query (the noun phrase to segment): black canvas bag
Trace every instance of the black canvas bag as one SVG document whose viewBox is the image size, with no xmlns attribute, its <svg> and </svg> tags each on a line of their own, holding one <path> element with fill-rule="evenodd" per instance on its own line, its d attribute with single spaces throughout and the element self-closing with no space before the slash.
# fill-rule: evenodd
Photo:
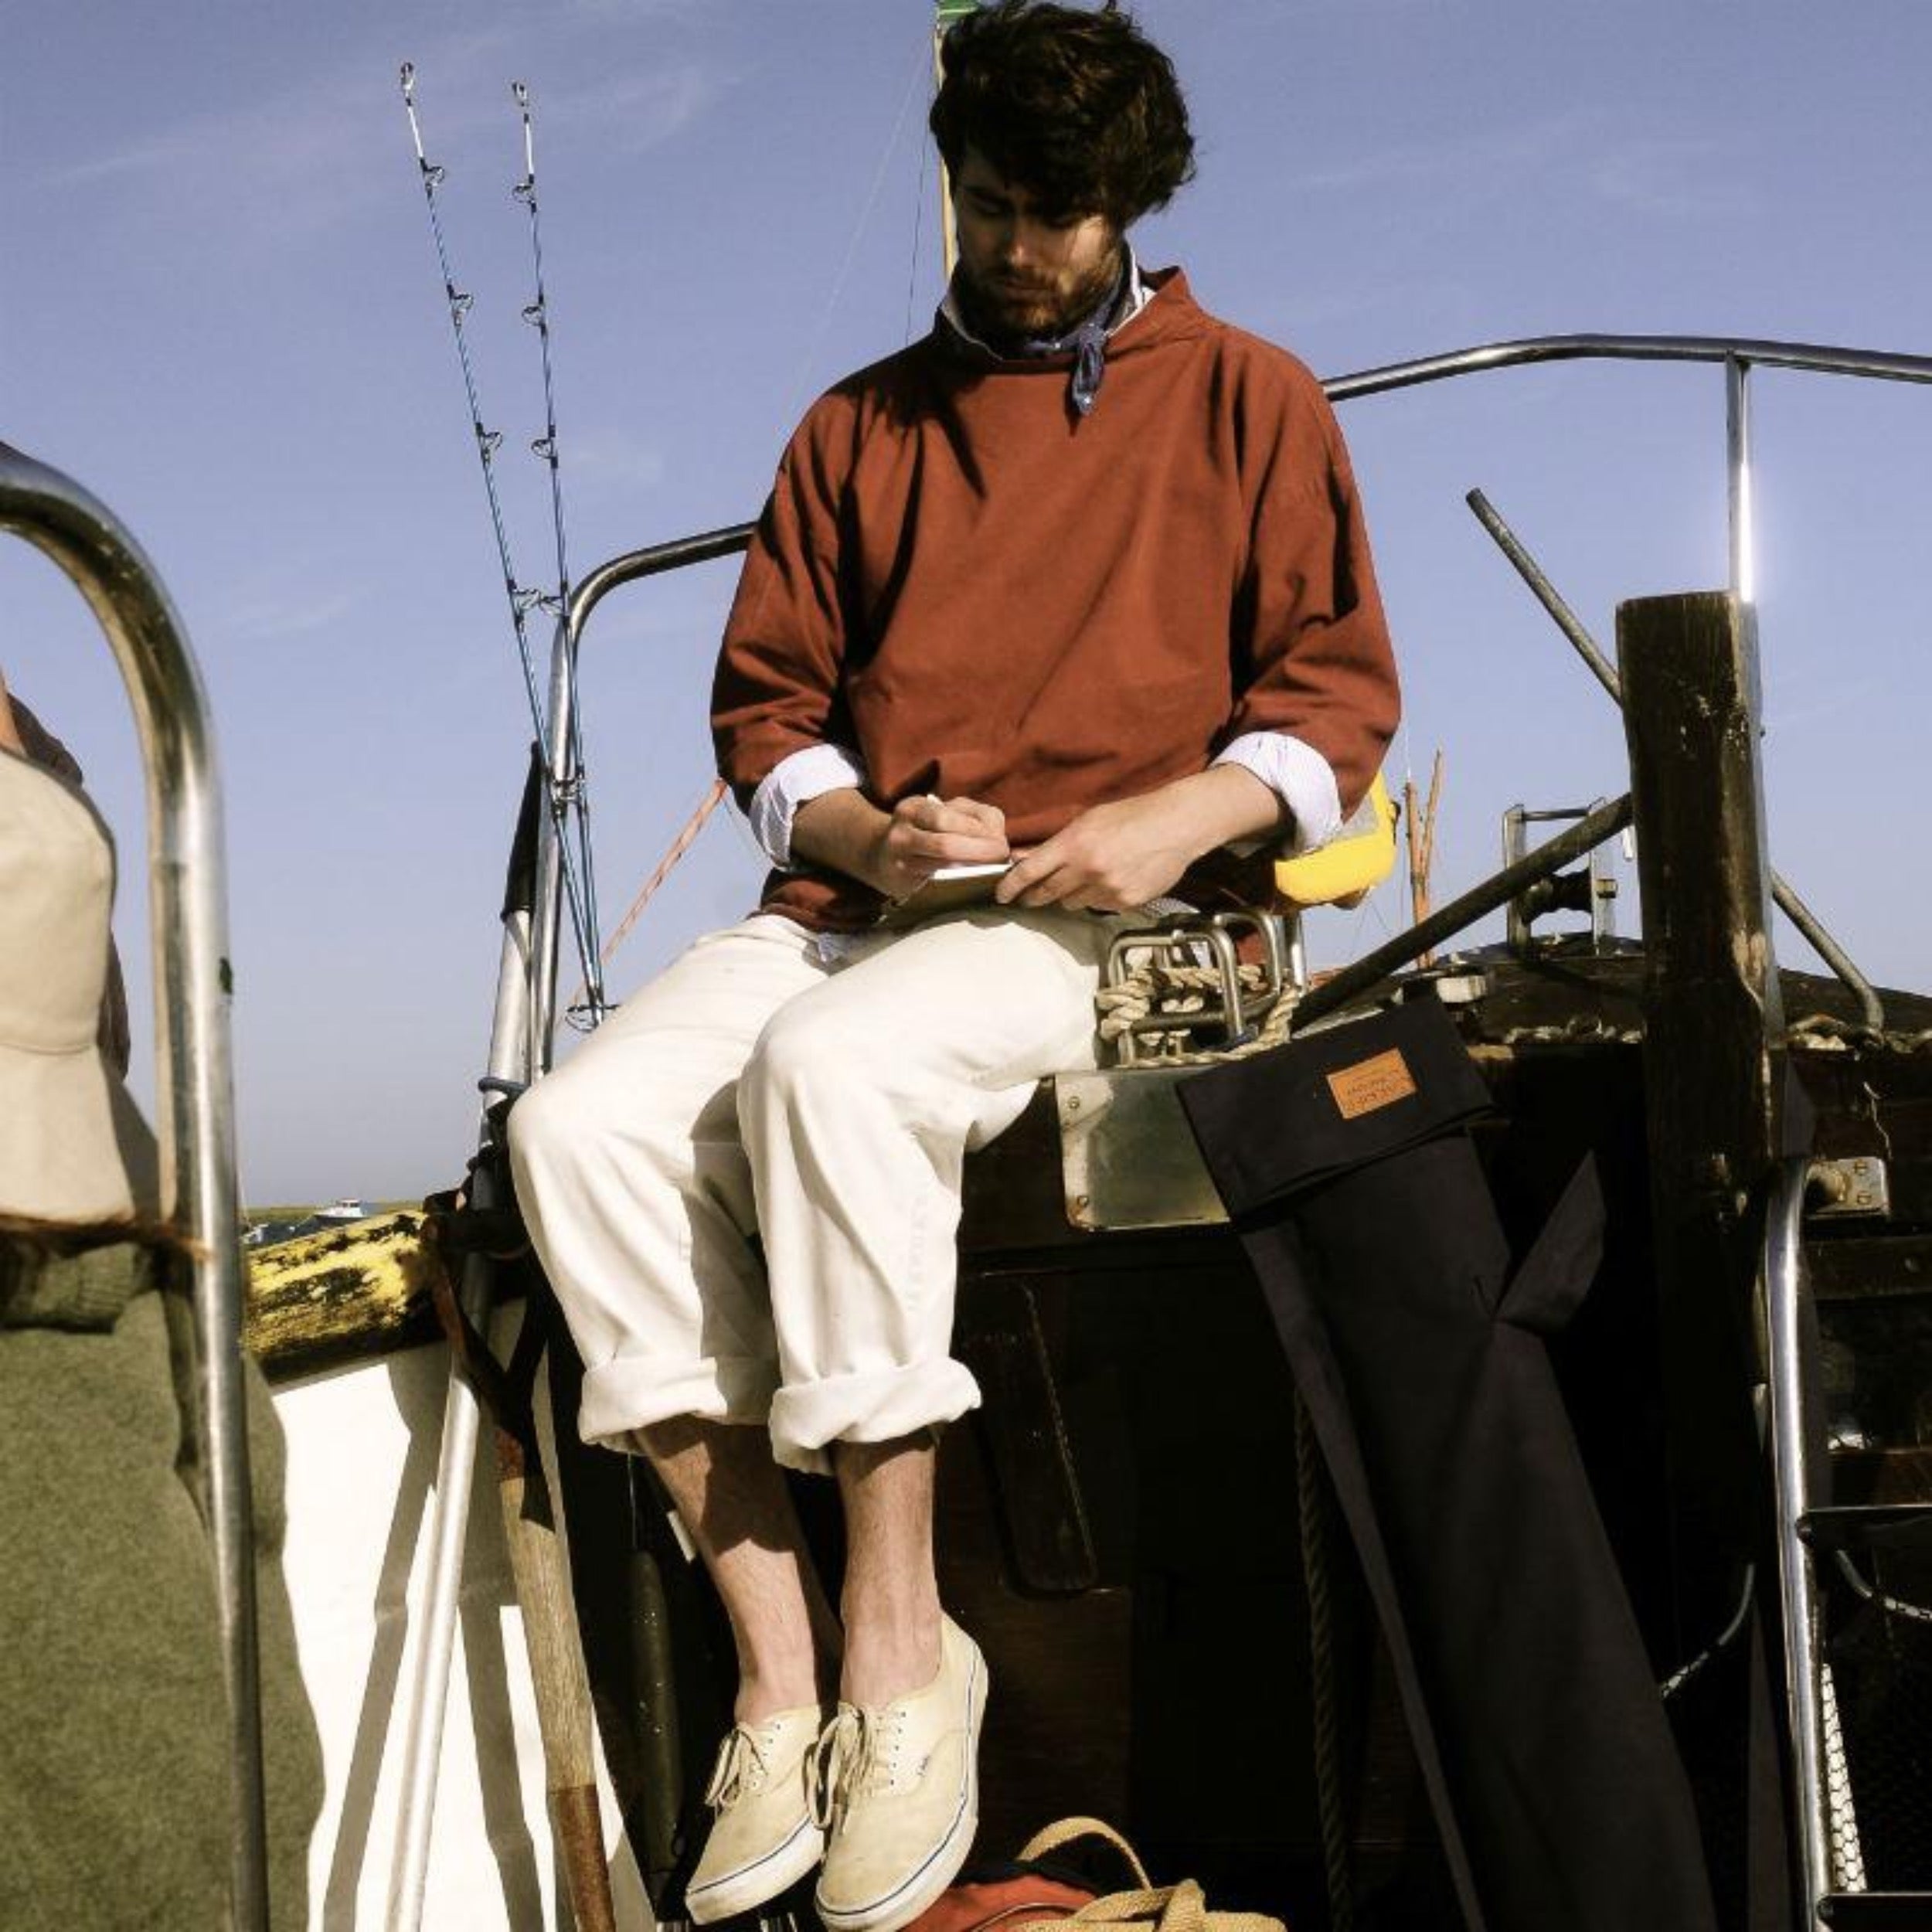
<svg viewBox="0 0 1932 1932">
<path fill-rule="evenodd" d="M 1515 1270 L 1466 1126 L 1492 1102 L 1444 1010 L 1420 1001 L 1206 1073 L 1181 1086 L 1182 1104 L 1257 1277 L 1320 1443 L 1383 1628 L 1414 1743 L 1468 1926 L 1499 1932 L 1707 1932 L 1715 1918 L 1690 1791 L 1543 1345 L 1587 1294 L 1600 1254 L 1604 1204 L 1592 1162 L 1579 1168 L 1533 1246 Z"/>
</svg>

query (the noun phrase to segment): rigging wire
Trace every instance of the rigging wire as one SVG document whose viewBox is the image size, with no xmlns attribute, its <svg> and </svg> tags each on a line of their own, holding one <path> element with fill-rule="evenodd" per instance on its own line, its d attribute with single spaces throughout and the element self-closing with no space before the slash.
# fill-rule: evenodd
<svg viewBox="0 0 1932 1932">
<path fill-rule="evenodd" d="M 853 227 L 843 257 L 832 279 L 820 317 L 791 381 L 787 415 L 796 417 L 802 400 L 801 393 L 818 359 L 832 318 L 883 189 L 890 162 L 899 145 L 907 113 L 917 87 L 928 70 L 930 56 L 928 48 L 923 44 L 908 78 L 889 134 L 880 154 L 866 199 Z"/>
<path fill-rule="evenodd" d="M 539 748 L 547 745 L 548 733 L 529 644 L 528 613 L 538 607 L 551 607 L 547 594 L 519 584 L 515 573 L 493 464 L 503 434 L 485 427 L 464 325 L 474 297 L 456 287 L 437 198 L 447 171 L 427 158 L 415 99 L 416 71 L 413 63 L 404 62 L 400 70 L 400 84 L 425 195 L 430 224 L 451 318 L 533 729 Z M 596 974 L 595 946 L 581 899 L 575 860 L 567 841 L 559 840 L 560 870 L 577 949 L 589 982 Z M 551 780 L 547 758 L 539 757 L 546 798 L 553 815 L 570 806 L 567 794 L 561 800 Z M 564 604 L 555 607 L 560 622 Z"/>
<path fill-rule="evenodd" d="M 906 292 L 903 345 L 909 345 L 913 340 L 913 320 L 923 230 L 923 217 L 927 189 L 927 176 L 934 145 L 930 138 L 922 144 L 914 205 L 915 218 Z"/>
<path fill-rule="evenodd" d="M 811 338 L 790 383 L 787 414 L 797 416 L 800 395 L 821 349 L 845 284 L 883 189 L 892 158 L 900 144 L 909 110 L 929 58 L 923 46 L 908 80 L 839 267 L 835 274 Z M 642 888 L 600 957 L 607 962 L 663 880 L 689 848 L 708 816 L 725 794 L 722 783 L 716 784 Z M 741 815 L 734 811 L 725 815 L 738 838 L 760 866 L 769 863 L 767 856 L 757 845 Z M 587 960 L 586 987 L 594 983 Z"/>
</svg>

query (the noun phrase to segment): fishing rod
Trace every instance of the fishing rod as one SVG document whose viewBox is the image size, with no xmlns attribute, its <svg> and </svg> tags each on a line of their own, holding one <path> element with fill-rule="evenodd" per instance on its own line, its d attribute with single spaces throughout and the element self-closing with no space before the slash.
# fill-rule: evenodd
<svg viewBox="0 0 1932 1932">
<path fill-rule="evenodd" d="M 543 370 L 546 432 L 530 447 L 549 468 L 559 587 L 553 594 L 520 583 L 515 567 L 494 468 L 503 433 L 485 426 L 465 324 L 475 298 L 456 285 L 437 200 L 447 170 L 427 158 L 415 99 L 416 71 L 413 63 L 404 62 L 399 77 L 462 377 L 532 722 L 538 746 L 546 803 L 559 827 L 558 862 L 576 945 L 584 969 L 587 1008 L 594 1019 L 604 1012 L 600 962 L 595 937 L 594 886 L 580 740 L 573 726 L 569 755 L 560 777 L 553 772 L 546 719 L 530 645 L 529 614 L 539 609 L 562 624 L 569 602 L 567 556 L 553 396 L 547 302 L 543 276 L 532 125 L 526 87 L 513 83 L 513 96 L 524 118 L 526 172 L 512 191 L 530 212 L 536 298 L 522 312 L 539 331 Z M 573 815 L 578 821 L 575 844 L 561 835 L 563 826 Z"/>
<path fill-rule="evenodd" d="M 512 191 L 528 211 L 534 299 L 522 310 L 522 319 L 538 330 L 546 430 L 532 444 L 532 451 L 546 462 L 549 481 L 556 573 L 555 604 L 545 603 L 562 632 L 570 604 L 570 582 L 556 406 L 549 305 L 544 274 L 533 124 L 528 87 L 519 80 L 511 83 L 512 95 L 522 120 L 525 172 Z M 551 774 L 560 845 L 566 837 L 561 810 L 567 801 L 577 842 L 576 860 L 580 871 L 589 960 L 595 963 L 570 1013 L 584 1012 L 594 1026 L 607 1011 L 601 971 L 604 954 L 597 944 L 600 929 L 593 851 L 587 769 L 583 754 L 580 708 L 575 701 L 576 654 L 566 651 L 563 671 L 572 687 L 567 711 L 566 765 L 563 774 Z"/>
</svg>

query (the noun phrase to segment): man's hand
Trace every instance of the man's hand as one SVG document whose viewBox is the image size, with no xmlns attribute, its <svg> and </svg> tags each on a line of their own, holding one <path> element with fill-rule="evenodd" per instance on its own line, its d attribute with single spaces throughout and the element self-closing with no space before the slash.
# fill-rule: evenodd
<svg viewBox="0 0 1932 1932">
<path fill-rule="evenodd" d="M 908 897 L 944 866 L 1004 862 L 1009 855 L 1003 813 L 995 806 L 964 798 L 945 801 L 928 795 L 900 801 L 889 815 L 879 837 L 868 879 L 891 899 Z"/>
<path fill-rule="evenodd" d="M 1002 903 L 1118 912 L 1137 908 L 1168 893 L 1194 860 L 1219 845 L 1276 830 L 1284 818 L 1279 800 L 1267 785 L 1244 768 L 1229 764 L 1213 768 L 1138 798 L 1093 807 L 1019 860 L 996 887 L 995 898 Z"/>
<path fill-rule="evenodd" d="M 799 808 L 793 823 L 792 848 L 794 855 L 848 874 L 896 900 L 909 896 L 944 866 L 1002 862 L 1009 855 L 1003 815 L 996 807 L 966 798 L 944 800 L 927 794 L 901 800 L 889 813 L 879 810 L 855 790 L 842 789 L 822 794 Z"/>
</svg>

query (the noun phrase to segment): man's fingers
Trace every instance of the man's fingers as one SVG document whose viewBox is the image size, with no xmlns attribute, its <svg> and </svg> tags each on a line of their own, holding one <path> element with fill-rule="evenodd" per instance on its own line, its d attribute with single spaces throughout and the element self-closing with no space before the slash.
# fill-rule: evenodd
<svg viewBox="0 0 1932 1932">
<path fill-rule="evenodd" d="M 996 806 L 963 796 L 944 801 L 944 810 L 959 829 L 975 829 L 1002 836 L 1005 830 L 1004 812 Z"/>
<path fill-rule="evenodd" d="M 1050 841 L 1024 855 L 1002 879 L 994 895 L 998 903 L 1037 907 L 1060 903 L 1074 883 Z"/>
<path fill-rule="evenodd" d="M 950 831 L 929 831 L 907 824 L 896 832 L 892 841 L 895 854 L 903 860 L 923 862 L 929 869 L 944 865 L 998 862 L 1009 855 L 1004 838 L 980 832 L 970 834 Z"/>
<path fill-rule="evenodd" d="M 995 888 L 994 896 L 996 903 L 1013 903 L 1049 869 L 1039 862 L 1043 847 L 1020 853 Z"/>
</svg>

